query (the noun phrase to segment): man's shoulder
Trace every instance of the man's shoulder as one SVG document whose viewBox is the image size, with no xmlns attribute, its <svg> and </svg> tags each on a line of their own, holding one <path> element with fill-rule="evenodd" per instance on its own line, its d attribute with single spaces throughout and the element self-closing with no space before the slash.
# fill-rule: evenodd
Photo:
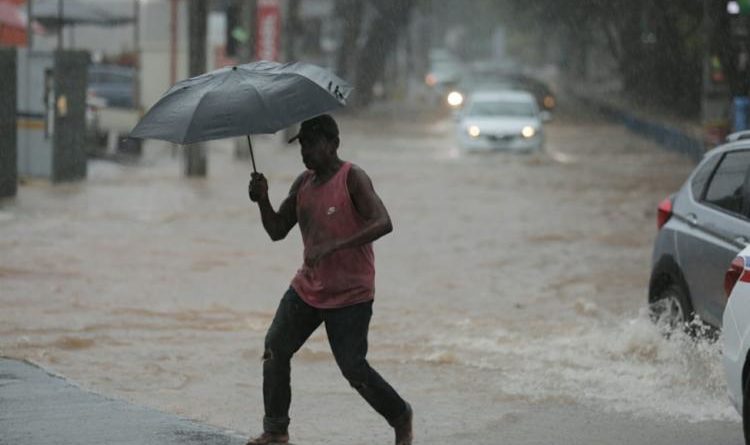
<svg viewBox="0 0 750 445">
<path fill-rule="evenodd" d="M 312 172 L 311 170 L 305 170 L 299 174 L 292 184 L 291 188 L 290 189 L 291 192 L 295 192 L 304 184 L 307 179 L 311 176 Z"/>
<path fill-rule="evenodd" d="M 367 176 L 367 174 L 363 168 L 362 168 L 356 164 L 351 162 L 347 162 L 349 165 L 349 174 L 350 172 L 349 178 L 351 178 L 353 173 L 355 177 L 358 176 Z"/>
</svg>

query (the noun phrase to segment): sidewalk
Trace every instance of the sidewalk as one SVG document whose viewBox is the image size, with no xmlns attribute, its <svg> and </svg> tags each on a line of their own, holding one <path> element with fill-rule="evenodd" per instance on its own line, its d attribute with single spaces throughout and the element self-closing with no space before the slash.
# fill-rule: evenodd
<svg viewBox="0 0 750 445">
<path fill-rule="evenodd" d="M 0 358 L 0 444 L 5 445 L 90 445 L 130 445 L 152 445 L 191 444 L 214 445 L 245 444 L 245 440 L 239 435 L 195 423 L 191 421 L 150 409 L 135 406 L 121 400 L 110 399 L 93 393 L 86 392 L 61 378 L 54 376 L 31 364 L 10 359 Z"/>
<path fill-rule="evenodd" d="M 608 119 L 620 123 L 634 133 L 649 139 L 669 150 L 675 151 L 691 158 L 697 162 L 711 147 L 706 147 L 703 138 L 703 130 L 699 121 L 694 121 L 689 119 L 666 115 L 663 111 L 639 107 L 623 97 L 617 88 L 612 88 L 606 85 L 600 85 L 568 83 L 565 89 L 568 95 L 596 111 Z"/>
</svg>

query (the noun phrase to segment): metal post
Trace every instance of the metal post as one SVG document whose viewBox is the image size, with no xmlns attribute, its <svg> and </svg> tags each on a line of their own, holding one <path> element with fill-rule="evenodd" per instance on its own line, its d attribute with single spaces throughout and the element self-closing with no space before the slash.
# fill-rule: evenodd
<svg viewBox="0 0 750 445">
<path fill-rule="evenodd" d="M 257 0 L 244 0 L 240 2 L 240 18 L 239 22 L 240 24 L 248 34 L 248 40 L 238 47 L 238 61 L 241 63 L 247 63 L 251 61 L 255 58 L 256 32 Z"/>
<path fill-rule="evenodd" d="M 178 18 L 179 18 L 177 6 L 178 4 L 178 0 L 171 0 L 170 5 L 170 85 L 172 85 L 176 82 L 177 74 L 177 40 Z"/>
<path fill-rule="evenodd" d="M 288 62 L 292 62 L 296 59 L 295 48 L 295 39 L 298 28 L 298 19 L 300 4 L 300 0 L 288 0 L 287 5 L 287 13 L 285 18 L 284 34 L 282 38 L 285 44 L 285 55 L 284 59 Z"/>
<path fill-rule="evenodd" d="M 33 49 L 33 25 L 32 27 L 33 21 L 33 0 L 27 0 L 27 33 L 27 47 L 30 53 Z"/>
<path fill-rule="evenodd" d="M 134 90 L 134 105 L 136 109 L 140 110 L 141 98 L 141 80 L 140 65 L 141 67 L 140 59 L 141 55 L 140 40 L 140 0 L 134 0 L 133 24 L 134 54 L 135 81 Z"/>
<path fill-rule="evenodd" d="M 285 44 L 284 53 L 285 51 L 284 59 L 288 62 L 294 62 L 296 58 L 295 50 L 296 34 L 299 30 L 299 25 L 298 20 L 300 5 L 300 0 L 288 0 L 286 13 L 286 17 L 282 16 L 285 21 L 284 32 L 282 35 L 282 40 Z M 283 138 L 280 142 L 282 146 L 287 147 L 287 141 L 297 133 L 297 128 L 295 124 L 284 129 L 283 134 Z M 252 156 L 252 147 L 251 154 Z"/>
<path fill-rule="evenodd" d="M 207 2 L 202 0 L 189 0 L 188 6 L 189 10 L 189 75 L 193 77 L 204 73 L 206 69 L 206 48 L 207 26 Z M 193 177 L 205 177 L 207 173 L 207 159 L 205 150 L 202 144 L 191 144 L 186 147 L 185 153 L 186 159 L 186 175 Z"/>
<path fill-rule="evenodd" d="M 64 13 L 63 0 L 58 0 L 58 18 L 57 41 L 57 50 L 62 50 L 64 45 L 63 38 Z"/>
<path fill-rule="evenodd" d="M 0 86 L 0 132 L 3 136 L 0 140 L 0 199 L 4 198 L 13 197 L 17 194 L 18 175 L 17 158 L 17 128 L 16 124 L 17 104 L 16 78 L 17 74 L 17 57 L 15 48 L 0 48 L 0 77 L 4 80 Z"/>
<path fill-rule="evenodd" d="M 247 34 L 248 40 L 239 44 L 237 50 L 237 57 L 238 63 L 247 63 L 252 61 L 255 57 L 256 33 L 257 7 L 257 0 L 237 0 L 239 3 L 238 8 L 240 16 L 238 22 Z M 249 147 L 245 144 L 243 140 L 239 138 L 235 140 L 235 147 L 234 154 L 237 159 L 247 159 L 250 155 Z"/>
</svg>

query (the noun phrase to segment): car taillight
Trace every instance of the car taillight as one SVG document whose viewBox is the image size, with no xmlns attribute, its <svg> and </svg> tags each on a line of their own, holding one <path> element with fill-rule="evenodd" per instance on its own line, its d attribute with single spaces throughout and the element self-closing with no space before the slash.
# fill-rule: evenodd
<svg viewBox="0 0 750 445">
<path fill-rule="evenodd" d="M 662 228 L 672 216 L 672 198 L 667 198 L 662 200 L 658 206 L 657 213 L 657 224 L 658 230 Z"/>
<path fill-rule="evenodd" d="M 743 277 L 745 265 L 744 258 L 737 256 L 731 263 L 728 269 L 725 274 L 724 285 L 725 293 L 728 299 L 736 284 L 742 277 L 743 281 L 747 281 L 747 278 Z"/>
</svg>

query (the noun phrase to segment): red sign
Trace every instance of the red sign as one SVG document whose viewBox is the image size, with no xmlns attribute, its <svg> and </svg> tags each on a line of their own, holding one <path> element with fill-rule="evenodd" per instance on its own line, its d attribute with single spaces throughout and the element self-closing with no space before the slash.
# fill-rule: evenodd
<svg viewBox="0 0 750 445">
<path fill-rule="evenodd" d="M 278 61 L 279 55 L 281 24 L 281 17 L 279 4 L 279 0 L 258 0 L 257 7 L 257 13 L 256 58 L 264 60 Z"/>
</svg>

